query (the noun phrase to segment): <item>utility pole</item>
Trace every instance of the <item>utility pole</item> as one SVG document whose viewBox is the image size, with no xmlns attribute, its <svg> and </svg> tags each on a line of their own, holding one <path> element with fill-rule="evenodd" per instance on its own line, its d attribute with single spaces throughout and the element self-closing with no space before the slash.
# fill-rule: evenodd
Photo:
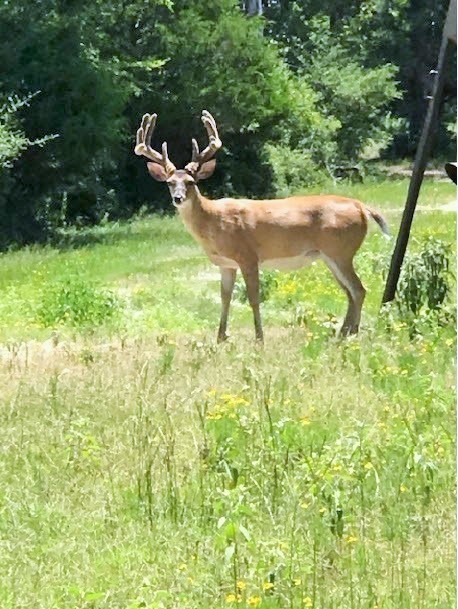
<svg viewBox="0 0 458 609">
<path fill-rule="evenodd" d="M 445 76 L 446 57 L 452 41 L 456 44 L 456 34 L 457 30 L 456 23 L 456 0 L 450 0 L 446 22 L 444 27 L 441 45 L 436 70 L 431 72 L 434 76 L 434 83 L 423 128 L 418 146 L 410 183 L 405 206 L 397 239 L 382 300 L 382 305 L 394 299 L 403 261 L 407 247 L 412 223 L 423 178 L 430 152 L 433 138 L 438 118 Z"/>
</svg>

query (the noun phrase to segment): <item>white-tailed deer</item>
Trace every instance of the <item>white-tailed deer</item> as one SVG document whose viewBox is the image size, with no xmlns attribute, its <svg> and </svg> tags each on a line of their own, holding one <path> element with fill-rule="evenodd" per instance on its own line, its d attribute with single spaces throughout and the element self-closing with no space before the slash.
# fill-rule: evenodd
<svg viewBox="0 0 458 609">
<path fill-rule="evenodd" d="M 372 216 L 384 233 L 388 234 L 387 224 L 380 214 L 356 200 L 333 195 L 311 196 L 299 196 L 272 200 L 224 199 L 210 200 L 200 193 L 196 183 L 212 175 L 216 162 L 213 157 L 222 145 L 214 119 L 205 109 L 201 116 L 209 138 L 208 146 L 200 153 L 196 140 L 192 139 L 192 161 L 179 171 L 168 158 L 166 142 L 162 146 L 162 154 L 151 148 L 151 139 L 158 115 L 144 114 L 136 139 L 135 154 L 144 156 L 152 161 L 147 164 L 149 172 L 154 179 L 167 183 L 174 204 L 189 231 L 201 245 L 212 262 L 220 267 L 222 309 L 217 341 L 225 341 L 229 308 L 237 271 L 239 268 L 246 283 L 248 299 L 253 311 L 256 340 L 264 340 L 259 305 L 259 269 L 266 267 L 285 270 L 297 269 L 319 257 L 325 262 L 348 298 L 348 308 L 341 331 L 344 336 L 358 331 L 365 290 L 353 267 L 353 259 L 367 233 L 368 218 Z"/>
</svg>

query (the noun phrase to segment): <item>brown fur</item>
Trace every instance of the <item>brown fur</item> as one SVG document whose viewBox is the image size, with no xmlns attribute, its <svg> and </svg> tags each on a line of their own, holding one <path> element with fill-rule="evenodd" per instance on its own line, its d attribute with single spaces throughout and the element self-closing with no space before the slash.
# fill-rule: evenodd
<svg viewBox="0 0 458 609">
<path fill-rule="evenodd" d="M 148 170 L 156 180 L 167 182 L 174 203 L 187 228 L 202 247 L 212 262 L 220 267 L 222 309 L 217 340 L 225 340 L 229 308 L 237 270 L 241 271 L 246 284 L 248 299 L 253 311 L 256 339 L 264 340 L 259 306 L 259 267 L 268 264 L 274 268 L 298 268 L 319 257 L 323 259 L 348 298 L 348 308 L 341 332 L 349 334 L 358 332 L 365 290 L 353 267 L 353 259 L 366 235 L 369 216 L 376 220 L 383 232 L 388 233 L 387 224 L 381 215 L 356 200 L 332 195 L 292 197 L 272 200 L 223 199 L 211 200 L 201 195 L 196 183 L 211 176 L 215 167 L 214 155 L 221 146 L 215 119 L 204 109 L 202 119 L 209 138 L 209 144 L 201 153 L 194 139 L 192 161 L 182 170 L 177 170 L 168 157 L 166 144 L 162 144 L 162 154 L 151 148 L 151 138 L 158 115 L 145 114 L 137 132 L 135 154 L 149 157 Z"/>
<path fill-rule="evenodd" d="M 262 340 L 262 329 L 259 312 L 259 286 L 258 273 L 260 265 L 273 261 L 274 268 L 291 258 L 299 266 L 316 257 L 322 257 L 349 299 L 349 306 L 342 330 L 343 334 L 357 333 L 365 291 L 353 268 L 353 259 L 367 233 L 369 215 L 384 229 L 387 225 L 378 212 L 370 210 L 357 200 L 332 195 L 292 197 L 283 199 L 265 200 L 229 199 L 211 200 L 201 195 L 196 185 L 192 184 L 187 187 L 185 200 L 177 206 L 180 215 L 189 231 L 201 245 L 210 259 L 222 269 L 222 285 L 225 277 L 231 293 L 236 270 L 240 269 L 247 283 L 248 296 L 254 311 L 257 338 Z M 224 314 L 224 297 L 230 301 L 230 294 L 224 294 L 222 288 L 223 311 L 218 338 L 223 341 L 226 336 L 226 330 L 228 309 Z"/>
</svg>

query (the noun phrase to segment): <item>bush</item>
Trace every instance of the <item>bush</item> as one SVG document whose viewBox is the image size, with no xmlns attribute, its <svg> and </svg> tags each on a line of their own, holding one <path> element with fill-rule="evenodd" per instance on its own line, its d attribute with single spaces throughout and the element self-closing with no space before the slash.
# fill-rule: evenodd
<svg viewBox="0 0 458 609">
<path fill-rule="evenodd" d="M 323 171 L 319 169 L 309 153 L 303 150 L 297 149 L 292 149 L 284 145 L 278 145 L 267 143 L 264 147 L 264 151 L 265 163 L 269 166 L 272 176 L 272 181 L 271 185 L 273 193 L 279 197 L 297 193 L 304 188 L 321 182 L 325 177 Z"/>
<path fill-rule="evenodd" d="M 261 271 L 259 276 L 260 288 L 260 302 L 264 302 L 268 300 L 277 287 L 277 271 Z M 234 298 L 245 304 L 248 300 L 246 287 L 242 279 L 238 279 L 234 287 Z"/>
<path fill-rule="evenodd" d="M 94 285 L 78 276 L 55 282 L 42 293 L 41 303 L 37 311 L 37 319 L 40 324 L 46 327 L 51 327 L 62 324 L 75 327 L 88 326 L 98 326 L 112 320 L 119 315 L 121 307 L 118 299 L 112 291 L 95 287 Z"/>
<path fill-rule="evenodd" d="M 431 236 L 423 243 L 420 252 L 409 255 L 403 267 L 398 287 L 396 303 L 401 319 L 407 323 L 412 334 L 418 333 L 420 324 L 425 321 L 429 323 L 449 321 L 449 312 L 445 306 L 450 293 L 450 279 L 452 275 L 450 263 L 451 246 Z"/>
</svg>

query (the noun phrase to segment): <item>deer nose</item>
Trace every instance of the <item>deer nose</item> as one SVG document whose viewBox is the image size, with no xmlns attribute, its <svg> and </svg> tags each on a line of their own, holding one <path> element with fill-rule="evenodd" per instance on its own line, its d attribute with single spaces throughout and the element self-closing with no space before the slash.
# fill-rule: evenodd
<svg viewBox="0 0 458 609">
<path fill-rule="evenodd" d="M 181 196 L 174 196 L 173 199 L 174 203 L 179 204 L 183 201 L 183 197 Z"/>
</svg>

